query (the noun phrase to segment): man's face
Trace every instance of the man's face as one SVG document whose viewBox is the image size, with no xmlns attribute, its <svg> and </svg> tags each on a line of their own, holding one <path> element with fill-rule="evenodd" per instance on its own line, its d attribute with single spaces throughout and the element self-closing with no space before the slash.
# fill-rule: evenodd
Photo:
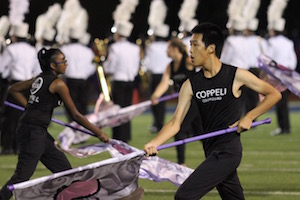
<svg viewBox="0 0 300 200">
<path fill-rule="evenodd" d="M 208 53 L 204 43 L 203 43 L 202 39 L 203 35 L 201 34 L 193 34 L 191 37 L 190 43 L 191 47 L 190 50 L 190 54 L 191 60 L 194 66 L 202 66 L 205 62 L 208 57 Z"/>
</svg>

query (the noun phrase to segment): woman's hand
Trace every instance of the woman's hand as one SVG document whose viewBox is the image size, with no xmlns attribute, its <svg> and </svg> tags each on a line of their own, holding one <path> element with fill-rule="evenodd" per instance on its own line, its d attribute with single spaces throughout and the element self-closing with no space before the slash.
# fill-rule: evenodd
<svg viewBox="0 0 300 200">
<path fill-rule="evenodd" d="M 152 94 L 151 99 L 153 105 L 157 105 L 159 103 L 158 99 L 160 98 L 154 95 L 153 96 Z"/>
<path fill-rule="evenodd" d="M 109 142 L 109 138 L 106 133 L 105 134 L 102 130 L 100 135 L 97 135 L 97 136 L 102 142 L 107 143 Z"/>
</svg>

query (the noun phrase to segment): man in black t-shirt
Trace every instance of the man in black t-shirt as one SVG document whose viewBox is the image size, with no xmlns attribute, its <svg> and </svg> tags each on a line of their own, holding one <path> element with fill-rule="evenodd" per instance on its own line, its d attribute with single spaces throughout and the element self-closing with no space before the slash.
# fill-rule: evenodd
<svg viewBox="0 0 300 200">
<path fill-rule="evenodd" d="M 242 155 L 242 147 L 240 139 L 240 132 L 249 129 L 254 119 L 266 112 L 281 99 L 281 94 L 269 84 L 259 79 L 249 71 L 223 64 L 219 59 L 224 41 L 222 32 L 216 25 L 209 23 L 204 23 L 195 27 L 192 31 L 190 55 L 194 66 L 203 68 L 196 75 L 184 82 L 180 90 L 179 101 L 173 118 L 165 125 L 157 136 L 143 147 L 147 156 L 157 154 L 157 147 L 165 142 L 179 131 L 182 122 L 191 103 L 192 97 L 196 100 L 198 108 L 202 121 L 204 132 L 209 132 L 227 128 L 237 126 L 237 132 L 227 134 L 204 140 L 203 145 L 206 158 L 185 181 L 179 188 L 175 195 L 175 199 L 189 199 L 187 200 L 199 199 L 215 187 L 217 188 L 222 199 L 244 199 L 243 190 L 238 177 L 236 170 L 240 163 Z M 265 96 L 264 100 L 255 108 L 247 113 L 244 117 L 240 118 L 241 114 L 240 108 L 241 90 L 243 85 Z"/>
</svg>

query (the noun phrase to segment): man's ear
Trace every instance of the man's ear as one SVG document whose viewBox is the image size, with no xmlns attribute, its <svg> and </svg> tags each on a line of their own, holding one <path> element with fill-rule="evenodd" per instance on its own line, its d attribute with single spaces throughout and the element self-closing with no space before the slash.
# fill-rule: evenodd
<svg viewBox="0 0 300 200">
<path fill-rule="evenodd" d="M 210 44 L 208 47 L 208 52 L 212 54 L 213 53 L 215 52 L 216 46 L 215 44 Z"/>
</svg>

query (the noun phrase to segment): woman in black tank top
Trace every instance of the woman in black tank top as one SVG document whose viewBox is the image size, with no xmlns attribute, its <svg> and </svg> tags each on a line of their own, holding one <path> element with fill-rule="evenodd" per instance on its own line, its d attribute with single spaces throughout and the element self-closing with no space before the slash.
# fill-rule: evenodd
<svg viewBox="0 0 300 200">
<path fill-rule="evenodd" d="M 187 49 L 185 45 L 180 39 L 176 38 L 172 38 L 168 43 L 169 43 L 167 51 L 168 57 L 172 58 L 172 62 L 168 66 L 164 73 L 161 81 L 155 90 L 151 97 L 153 104 L 156 104 L 157 99 L 161 97 L 168 89 L 170 80 L 174 81 L 173 82 L 173 88 L 175 92 L 179 92 L 182 85 L 187 79 L 195 75 L 196 73 L 195 69 L 190 60 L 188 56 Z M 193 135 L 202 133 L 202 128 L 199 117 L 198 112 L 197 114 L 196 104 L 192 103 L 192 104 L 185 118 L 183 123 L 182 128 L 174 137 L 175 141 L 181 140 L 186 138 L 190 135 Z M 177 155 L 177 160 L 178 164 L 185 165 L 185 144 L 176 147 Z"/>
<path fill-rule="evenodd" d="M 25 110 L 21 118 L 17 130 L 18 142 L 20 149 L 17 167 L 14 174 L 11 178 L 2 188 L 0 194 L 0 199 L 11 199 L 12 193 L 6 186 L 29 180 L 34 172 L 39 160 L 52 172 L 55 173 L 66 170 L 71 169 L 71 165 L 64 154 L 57 149 L 54 145 L 54 138 L 48 133 L 47 129 L 52 116 L 53 110 L 56 106 L 60 105 L 62 101 L 70 113 L 74 121 L 91 131 L 103 142 L 108 142 L 109 140 L 108 136 L 101 130 L 92 124 L 80 113 L 79 113 L 72 100 L 68 88 L 62 79 L 58 78 L 59 74 L 64 74 L 67 66 L 67 62 L 63 53 L 58 49 L 46 49 L 44 48 L 39 51 L 38 56 L 42 71 L 43 71 L 40 75 L 33 79 L 17 83 L 11 86 L 9 90 L 10 94 L 16 98 L 25 108 Z M 22 93 L 22 92 L 26 90 L 30 90 L 30 95 L 28 101 Z"/>
</svg>

